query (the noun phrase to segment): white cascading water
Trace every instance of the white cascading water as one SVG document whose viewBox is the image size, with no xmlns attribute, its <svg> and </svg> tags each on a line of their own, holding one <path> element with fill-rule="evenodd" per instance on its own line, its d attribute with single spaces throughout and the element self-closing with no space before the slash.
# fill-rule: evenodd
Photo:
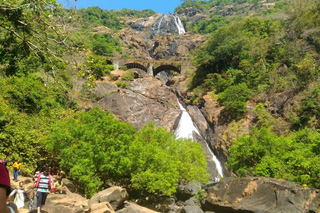
<svg viewBox="0 0 320 213">
<path fill-rule="evenodd" d="M 163 20 L 166 15 L 163 15 L 160 20 L 158 26 L 157 34 L 159 34 L 160 30 L 161 24 Z"/>
<path fill-rule="evenodd" d="M 220 176 L 223 177 L 223 172 L 222 167 L 220 162 L 214 154 L 210 148 L 207 142 L 206 145 L 208 149 L 212 156 L 212 158 L 216 165 L 216 168 Z"/>
<path fill-rule="evenodd" d="M 174 15 L 171 15 L 173 18 L 175 24 L 178 30 L 178 34 L 181 35 L 179 34 L 184 34 L 185 32 L 184 26 L 183 25 L 179 17 Z M 161 33 L 160 32 L 161 24 L 163 20 L 167 15 L 165 13 L 161 18 L 158 25 L 157 34 Z"/>
<path fill-rule="evenodd" d="M 178 102 L 179 106 L 182 111 L 182 114 L 177 128 L 175 132 L 177 138 L 187 138 L 194 139 L 193 136 L 193 131 L 200 135 L 200 134 L 197 128 L 195 127 L 193 122 L 190 116 L 186 110 L 180 103 L 178 100 Z"/>
<path fill-rule="evenodd" d="M 182 111 L 182 114 L 177 128 L 175 131 L 177 138 L 189 138 L 195 141 L 193 137 L 193 131 L 200 135 L 199 131 L 198 130 L 195 126 L 189 114 L 184 107 L 180 104 L 179 99 L 178 102 L 179 106 Z M 212 158 L 216 165 L 216 168 L 220 176 L 223 177 L 223 172 L 221 164 L 217 158 L 209 147 L 207 143 L 206 144 L 207 146 L 209 151 L 212 155 Z"/>
<path fill-rule="evenodd" d="M 183 25 L 179 17 L 174 15 L 172 15 L 173 17 L 178 30 L 179 35 L 182 34 L 186 33 L 185 32 L 184 26 Z"/>
</svg>

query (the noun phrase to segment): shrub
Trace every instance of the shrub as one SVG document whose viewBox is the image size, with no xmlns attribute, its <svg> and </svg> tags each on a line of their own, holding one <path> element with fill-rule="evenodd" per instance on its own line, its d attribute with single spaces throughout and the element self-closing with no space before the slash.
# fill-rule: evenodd
<svg viewBox="0 0 320 213">
<path fill-rule="evenodd" d="M 223 92 L 219 94 L 218 98 L 219 104 L 225 106 L 225 112 L 226 110 L 228 118 L 240 119 L 244 114 L 247 111 L 246 106 L 246 102 L 251 96 L 251 91 L 247 86 L 245 83 L 242 83 L 237 85 L 229 87 Z"/>
<path fill-rule="evenodd" d="M 134 71 L 132 70 L 127 70 L 126 73 L 121 76 L 122 80 L 127 80 L 131 81 L 134 80 Z"/>
<path fill-rule="evenodd" d="M 118 87 L 127 89 L 128 87 L 128 86 L 125 82 L 121 81 L 117 81 L 119 82 L 116 82 L 116 84 Z"/>
</svg>

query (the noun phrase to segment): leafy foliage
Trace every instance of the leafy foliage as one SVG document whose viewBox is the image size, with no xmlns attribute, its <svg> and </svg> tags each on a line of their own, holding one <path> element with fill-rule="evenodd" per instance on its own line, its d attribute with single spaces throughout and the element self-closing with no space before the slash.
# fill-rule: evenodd
<svg viewBox="0 0 320 213">
<path fill-rule="evenodd" d="M 126 73 L 121 76 L 122 80 L 129 81 L 127 80 L 132 81 L 134 80 L 134 71 L 132 70 L 127 70 Z"/>
<path fill-rule="evenodd" d="M 113 65 L 108 64 L 107 60 L 104 58 L 100 56 L 96 55 L 89 55 L 86 59 L 84 66 L 79 73 L 80 76 L 87 79 L 87 86 L 90 87 L 92 86 L 90 85 L 94 85 L 94 80 L 100 79 L 102 77 L 110 74 L 111 71 L 115 69 Z"/>
<path fill-rule="evenodd" d="M 95 54 L 105 56 L 114 56 L 115 52 L 122 53 L 122 50 L 120 46 L 119 40 L 111 37 L 111 35 L 106 33 L 101 35 L 99 34 L 92 35 L 94 40 L 92 44 L 92 50 Z"/>
<path fill-rule="evenodd" d="M 94 24 L 95 26 L 99 26 L 100 25 L 105 26 L 115 31 L 122 29 L 124 25 L 121 18 L 118 18 L 117 14 L 113 11 L 108 10 L 104 10 L 98 7 L 87 7 L 89 8 L 79 10 L 81 17 L 87 22 Z"/>
<path fill-rule="evenodd" d="M 51 70 L 57 61 L 62 61 L 62 46 L 69 46 L 66 42 L 67 34 L 63 29 L 65 17 L 65 12 L 60 5 L 54 0 L 45 1 L 43 0 L 28 1 L 14 0 L 12 1 L 4 1 L 0 3 L 0 63 L 6 65 L 4 70 L 6 75 L 12 75 L 16 73 L 21 62 L 20 59 L 28 58 L 27 62 L 32 63 L 29 57 L 31 54 L 43 63 L 51 62 Z M 68 15 L 72 16 L 72 10 L 70 10 Z"/>
<path fill-rule="evenodd" d="M 278 136 L 266 128 L 263 127 L 259 129 L 257 128 L 252 129 L 249 136 L 242 136 L 235 141 L 230 149 L 230 156 L 227 165 L 230 169 L 241 175 L 245 175 L 252 174 L 256 176 L 263 176 L 268 177 L 281 178 L 303 184 L 318 188 L 320 186 L 318 179 L 320 174 L 319 165 L 319 143 L 320 135 L 318 131 L 316 130 L 303 129 L 286 137 L 282 136 Z"/>
<path fill-rule="evenodd" d="M 60 164 L 79 185 L 88 196 L 91 196 L 99 190 L 107 180 L 119 181 L 129 179 L 132 183 L 134 188 L 151 192 L 157 192 L 164 193 L 169 195 L 175 192 L 177 183 L 181 179 L 200 181 L 204 183 L 208 182 L 208 175 L 206 171 L 206 161 L 200 144 L 189 141 L 181 140 L 177 140 L 168 132 L 161 128 L 157 128 L 152 124 L 143 128 L 137 132 L 131 125 L 118 121 L 109 112 L 104 112 L 98 108 L 95 108 L 88 112 L 79 113 L 74 117 L 60 122 L 54 127 L 52 132 L 48 139 L 48 146 L 49 152 L 55 155 L 56 160 L 60 160 Z"/>
<path fill-rule="evenodd" d="M 246 111 L 246 101 L 250 98 L 251 94 L 250 90 L 245 83 L 242 83 L 235 86 L 228 87 L 226 90 L 219 94 L 218 100 L 220 104 L 226 106 L 225 111 L 226 109 L 227 113 L 225 113 L 233 116 L 230 116 L 238 119 L 241 118 Z"/>
</svg>

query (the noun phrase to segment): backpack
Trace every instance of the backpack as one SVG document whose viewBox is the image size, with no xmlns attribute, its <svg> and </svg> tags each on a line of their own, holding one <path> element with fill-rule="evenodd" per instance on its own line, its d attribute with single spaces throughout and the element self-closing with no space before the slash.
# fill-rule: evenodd
<svg viewBox="0 0 320 213">
<path fill-rule="evenodd" d="M 50 173 L 49 175 L 48 173 L 49 177 L 49 182 L 48 187 L 50 191 L 52 187 L 52 181 Z M 38 175 L 37 182 L 35 187 L 38 188 L 40 180 L 40 178 L 42 173 L 39 173 Z"/>
</svg>

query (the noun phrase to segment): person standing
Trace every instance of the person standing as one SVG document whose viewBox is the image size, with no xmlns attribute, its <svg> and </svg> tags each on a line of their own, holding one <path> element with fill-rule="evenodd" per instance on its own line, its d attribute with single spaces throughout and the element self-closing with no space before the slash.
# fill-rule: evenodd
<svg viewBox="0 0 320 213">
<path fill-rule="evenodd" d="M 21 168 L 21 164 L 19 160 L 17 161 L 13 164 L 13 166 L 14 170 L 13 168 L 13 173 L 14 179 L 13 180 L 15 181 L 19 181 L 17 180 L 19 172 L 19 171 Z"/>
<path fill-rule="evenodd" d="M 35 179 L 36 184 L 35 185 L 36 190 L 37 206 L 37 213 L 41 213 L 41 210 L 45 204 L 46 200 L 47 197 L 50 191 L 51 187 L 54 183 L 50 174 L 49 173 L 49 168 L 47 167 L 45 167 L 42 173 L 39 173 L 39 174 Z"/>
<path fill-rule="evenodd" d="M 3 164 L 0 164 L 0 213 L 13 213 L 18 212 L 17 207 L 16 208 L 15 204 L 11 203 L 7 205 L 6 202 L 11 190 L 10 189 L 10 180 L 8 172 L 6 168 Z"/>
<path fill-rule="evenodd" d="M 18 187 L 16 188 L 18 189 L 13 190 L 9 196 L 9 198 L 15 195 L 14 202 L 16 205 L 18 209 L 24 207 L 25 196 L 24 195 L 25 189 L 23 185 L 23 182 L 20 182 Z"/>
</svg>

